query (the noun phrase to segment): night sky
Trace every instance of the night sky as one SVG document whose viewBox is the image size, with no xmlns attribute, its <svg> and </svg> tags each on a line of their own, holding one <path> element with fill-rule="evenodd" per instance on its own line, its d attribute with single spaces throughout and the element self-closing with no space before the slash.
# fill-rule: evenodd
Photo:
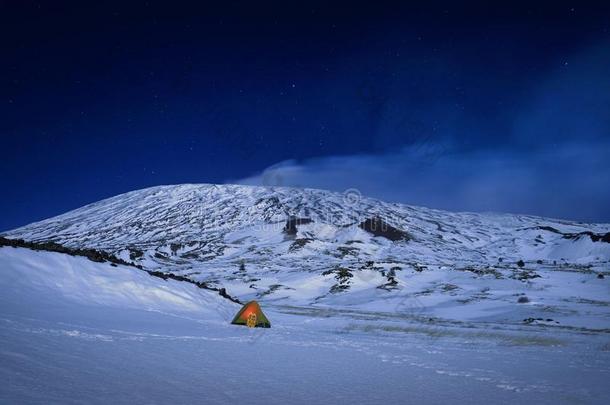
<svg viewBox="0 0 610 405">
<path fill-rule="evenodd" d="M 195 183 L 236 183 L 317 187 L 341 191 L 349 187 L 382 199 L 451 210 L 504 211 L 610 223 L 610 4 L 574 2 L 485 2 L 411 3 L 303 2 L 297 7 L 286 3 L 224 2 L 223 8 L 199 2 L 189 6 L 176 2 L 84 3 L 0 1 L 1 62 L 0 67 L 0 188 L 0 231 L 13 228 L 127 191 L 162 184 Z"/>
</svg>

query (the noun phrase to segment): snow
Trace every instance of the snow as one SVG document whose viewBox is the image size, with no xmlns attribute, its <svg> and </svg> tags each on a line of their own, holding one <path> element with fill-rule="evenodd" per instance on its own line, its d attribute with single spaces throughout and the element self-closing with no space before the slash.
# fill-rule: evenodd
<svg viewBox="0 0 610 405">
<path fill-rule="evenodd" d="M 596 279 L 598 274 L 610 275 L 610 243 L 594 240 L 581 232 L 610 233 L 609 224 L 587 224 L 521 215 L 454 213 L 398 204 L 390 204 L 367 198 L 346 201 L 343 195 L 322 190 L 216 185 L 177 185 L 135 191 L 92 204 L 62 215 L 4 233 L 9 238 L 23 238 L 29 241 L 55 241 L 69 247 L 100 249 L 151 270 L 173 273 L 221 288 L 244 301 L 253 299 L 284 305 L 319 305 L 391 312 L 401 303 L 417 299 L 421 304 L 422 316 L 460 321 L 501 322 L 520 325 L 528 318 L 552 319 L 558 326 L 597 329 L 610 328 L 610 286 L 607 280 Z M 362 220 L 376 216 L 410 234 L 410 241 L 393 242 L 381 237 L 375 237 L 357 226 Z M 309 218 L 312 222 L 297 226 L 296 236 L 288 235 L 282 230 L 288 217 Z M 351 273 L 344 279 L 336 278 L 340 267 Z M 392 268 L 396 284 L 386 288 Z M 530 303 L 516 305 L 520 296 L 526 296 Z M 150 301 L 167 292 L 148 293 Z M 241 263 L 245 264 L 245 271 L 238 271 Z M 162 299 L 182 299 L 171 296 Z"/>
<path fill-rule="evenodd" d="M 218 321 L 218 306 L 228 306 L 224 299 L 209 291 L 202 292 L 193 285 L 172 280 L 159 282 L 145 272 L 132 267 L 121 266 L 113 267 L 106 263 L 96 263 L 81 257 L 73 257 L 65 254 L 36 252 L 25 249 L 1 248 L 2 258 L 6 261 L 3 266 L 3 276 L 1 280 L 3 308 L 10 308 L 10 304 L 17 302 L 16 297 L 26 298 L 28 302 L 38 299 L 41 295 L 54 302 L 70 302 L 74 305 L 93 305 L 110 306 L 123 309 L 137 308 L 152 311 L 170 311 L 190 313 L 205 313 L 211 320 L 215 315 Z"/>
<path fill-rule="evenodd" d="M 609 331 L 589 332 L 538 325 L 513 325 L 501 323 L 431 322 L 420 319 L 419 301 L 397 303 L 396 311 L 379 311 L 329 306 L 292 306 L 269 302 L 262 306 L 274 326 L 270 329 L 249 329 L 228 324 L 239 307 L 214 293 L 186 283 L 159 279 L 135 268 L 90 262 L 84 258 L 5 247 L 0 249 L 0 403 L 251 403 L 255 404 L 316 403 L 437 403 L 441 402 L 546 403 L 605 403 L 609 393 L 610 362 Z"/>
<path fill-rule="evenodd" d="M 146 402 L 347 403 L 464 402 L 606 403 L 610 365 L 610 242 L 593 241 L 584 231 L 600 235 L 610 232 L 609 224 L 587 224 L 521 215 L 453 213 L 363 198 L 346 201 L 343 195 L 320 190 L 216 185 L 159 186 L 123 194 L 1 235 L 36 242 L 54 241 L 68 247 L 99 249 L 150 270 L 172 273 L 224 289 L 244 302 L 256 298 L 273 324 L 270 330 L 253 330 L 229 325 L 240 306 L 189 283 L 158 279 L 134 267 L 91 262 L 81 257 L 11 248 L 0 248 L 0 403 L 29 402 Z M 377 216 L 410 235 L 410 239 L 396 242 L 365 232 L 358 223 Z M 289 217 L 312 219 L 310 223 L 299 225 L 295 236 L 282 231 Z"/>
</svg>

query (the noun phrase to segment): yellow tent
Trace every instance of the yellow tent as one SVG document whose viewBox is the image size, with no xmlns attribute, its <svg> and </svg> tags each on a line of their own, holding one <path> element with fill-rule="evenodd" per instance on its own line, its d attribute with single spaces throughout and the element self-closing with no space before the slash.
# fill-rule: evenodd
<svg viewBox="0 0 610 405">
<path fill-rule="evenodd" d="M 244 325 L 250 327 L 257 327 L 270 328 L 271 325 L 268 319 L 262 311 L 259 305 L 256 301 L 251 301 L 246 303 L 236 315 L 231 323 L 237 325 Z"/>
</svg>

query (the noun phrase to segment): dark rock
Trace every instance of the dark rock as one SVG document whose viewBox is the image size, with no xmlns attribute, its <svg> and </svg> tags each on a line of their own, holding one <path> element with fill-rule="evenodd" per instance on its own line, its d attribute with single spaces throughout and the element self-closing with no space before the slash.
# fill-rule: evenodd
<svg viewBox="0 0 610 405">
<path fill-rule="evenodd" d="M 339 257 L 344 258 L 344 257 L 349 255 L 353 256 L 357 256 L 360 249 L 356 247 L 344 246 L 339 246 L 337 249 Z"/>
<path fill-rule="evenodd" d="M 413 267 L 416 272 L 421 272 L 427 269 L 427 267 L 422 265 L 417 264 L 413 264 Z"/>
<path fill-rule="evenodd" d="M 406 232 L 398 229 L 390 225 L 381 219 L 381 218 L 375 217 L 366 220 L 359 224 L 360 228 L 376 236 L 383 237 L 392 241 L 408 241 L 412 239 L 410 235 Z"/>
<path fill-rule="evenodd" d="M 523 260 L 519 260 L 517 263 L 517 266 L 520 267 L 524 267 L 525 264 Z"/>
<path fill-rule="evenodd" d="M 394 277 L 388 277 L 387 276 L 388 282 L 377 287 L 379 289 L 383 289 L 389 291 L 393 290 L 397 288 L 398 283 Z"/>
<path fill-rule="evenodd" d="M 292 217 L 287 220 L 285 225 L 282 231 L 288 235 L 295 236 L 297 233 L 297 226 L 307 224 L 313 222 L 310 218 L 300 218 Z"/>
<path fill-rule="evenodd" d="M 335 279 L 339 282 L 332 286 L 329 293 L 337 293 L 345 291 L 349 289 L 351 281 L 350 280 L 353 276 L 352 272 L 348 268 L 340 267 L 336 267 L 338 268 L 328 270 L 322 273 L 324 275 L 328 275 L 335 274 Z"/>
<path fill-rule="evenodd" d="M 597 276 L 598 279 L 603 279 L 605 278 L 603 274 L 599 273 Z"/>
<path fill-rule="evenodd" d="M 290 253 L 291 252 L 296 251 L 300 249 L 306 245 L 307 244 L 314 240 L 310 238 L 296 238 L 289 248 Z"/>
<path fill-rule="evenodd" d="M 541 278 L 541 276 L 536 273 L 532 271 L 522 271 L 514 273 L 511 277 L 511 278 L 523 281 L 524 281 L 537 278 Z"/>
<path fill-rule="evenodd" d="M 353 277 L 353 275 L 348 268 L 340 267 L 337 269 L 336 278 L 339 279 L 344 279 Z"/>
<path fill-rule="evenodd" d="M 129 254 L 130 260 L 134 261 L 142 257 L 144 253 L 143 251 L 135 248 L 129 248 Z"/>
<path fill-rule="evenodd" d="M 359 240 L 350 240 L 345 242 L 346 245 L 356 244 L 359 243 L 357 244 L 362 244 L 363 242 Z"/>
<path fill-rule="evenodd" d="M 560 234 L 561 234 L 561 232 L 555 228 L 548 226 L 539 226 L 534 229 L 536 229 L 545 230 L 553 233 Z"/>
<path fill-rule="evenodd" d="M 141 268 L 140 266 L 135 266 L 111 254 L 93 249 L 70 248 L 51 241 L 39 242 L 29 242 L 22 239 L 11 239 L 0 237 L 0 246 L 6 246 L 18 248 L 25 248 L 36 251 L 46 251 L 67 254 L 73 256 L 80 256 L 85 257 L 94 262 L 107 262 Z"/>
<path fill-rule="evenodd" d="M 336 284 L 332 286 L 329 291 L 334 294 L 337 293 L 339 293 L 347 290 L 351 287 L 349 285 L 345 284 Z"/>
<path fill-rule="evenodd" d="M 489 267 L 481 268 L 476 267 L 472 266 L 467 266 L 463 268 L 457 268 L 457 270 L 471 272 L 479 276 L 493 275 L 496 279 L 502 279 L 502 273 L 500 273 L 497 269 Z"/>
<path fill-rule="evenodd" d="M 526 296 L 520 296 L 517 301 L 519 303 L 529 303 L 530 301 L 528 297 Z"/>
<path fill-rule="evenodd" d="M 610 232 L 603 234 L 597 234 L 590 231 L 584 231 L 586 232 L 574 233 L 567 233 L 563 234 L 563 238 L 568 239 L 576 240 L 581 238 L 587 236 L 594 242 L 601 242 L 610 243 Z"/>
<path fill-rule="evenodd" d="M 568 239 L 578 239 L 582 237 L 587 236 L 594 242 L 598 242 L 599 241 L 603 242 L 610 243 L 610 232 L 603 234 L 598 234 L 590 231 L 586 231 L 577 233 L 565 233 L 558 230 L 552 227 L 548 226 L 539 226 L 532 228 L 528 229 L 538 229 L 543 230 L 557 234 L 562 235 L 563 238 Z"/>
</svg>

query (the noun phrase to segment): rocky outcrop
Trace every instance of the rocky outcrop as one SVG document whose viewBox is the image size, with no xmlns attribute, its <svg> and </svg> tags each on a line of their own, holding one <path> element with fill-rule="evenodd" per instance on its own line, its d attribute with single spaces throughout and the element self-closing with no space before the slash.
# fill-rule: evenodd
<svg viewBox="0 0 610 405">
<path fill-rule="evenodd" d="M 406 232 L 398 229 L 385 222 L 381 218 L 377 217 L 366 219 L 366 220 L 359 224 L 360 228 L 376 236 L 383 237 L 392 241 L 408 241 L 413 238 Z"/>
</svg>

